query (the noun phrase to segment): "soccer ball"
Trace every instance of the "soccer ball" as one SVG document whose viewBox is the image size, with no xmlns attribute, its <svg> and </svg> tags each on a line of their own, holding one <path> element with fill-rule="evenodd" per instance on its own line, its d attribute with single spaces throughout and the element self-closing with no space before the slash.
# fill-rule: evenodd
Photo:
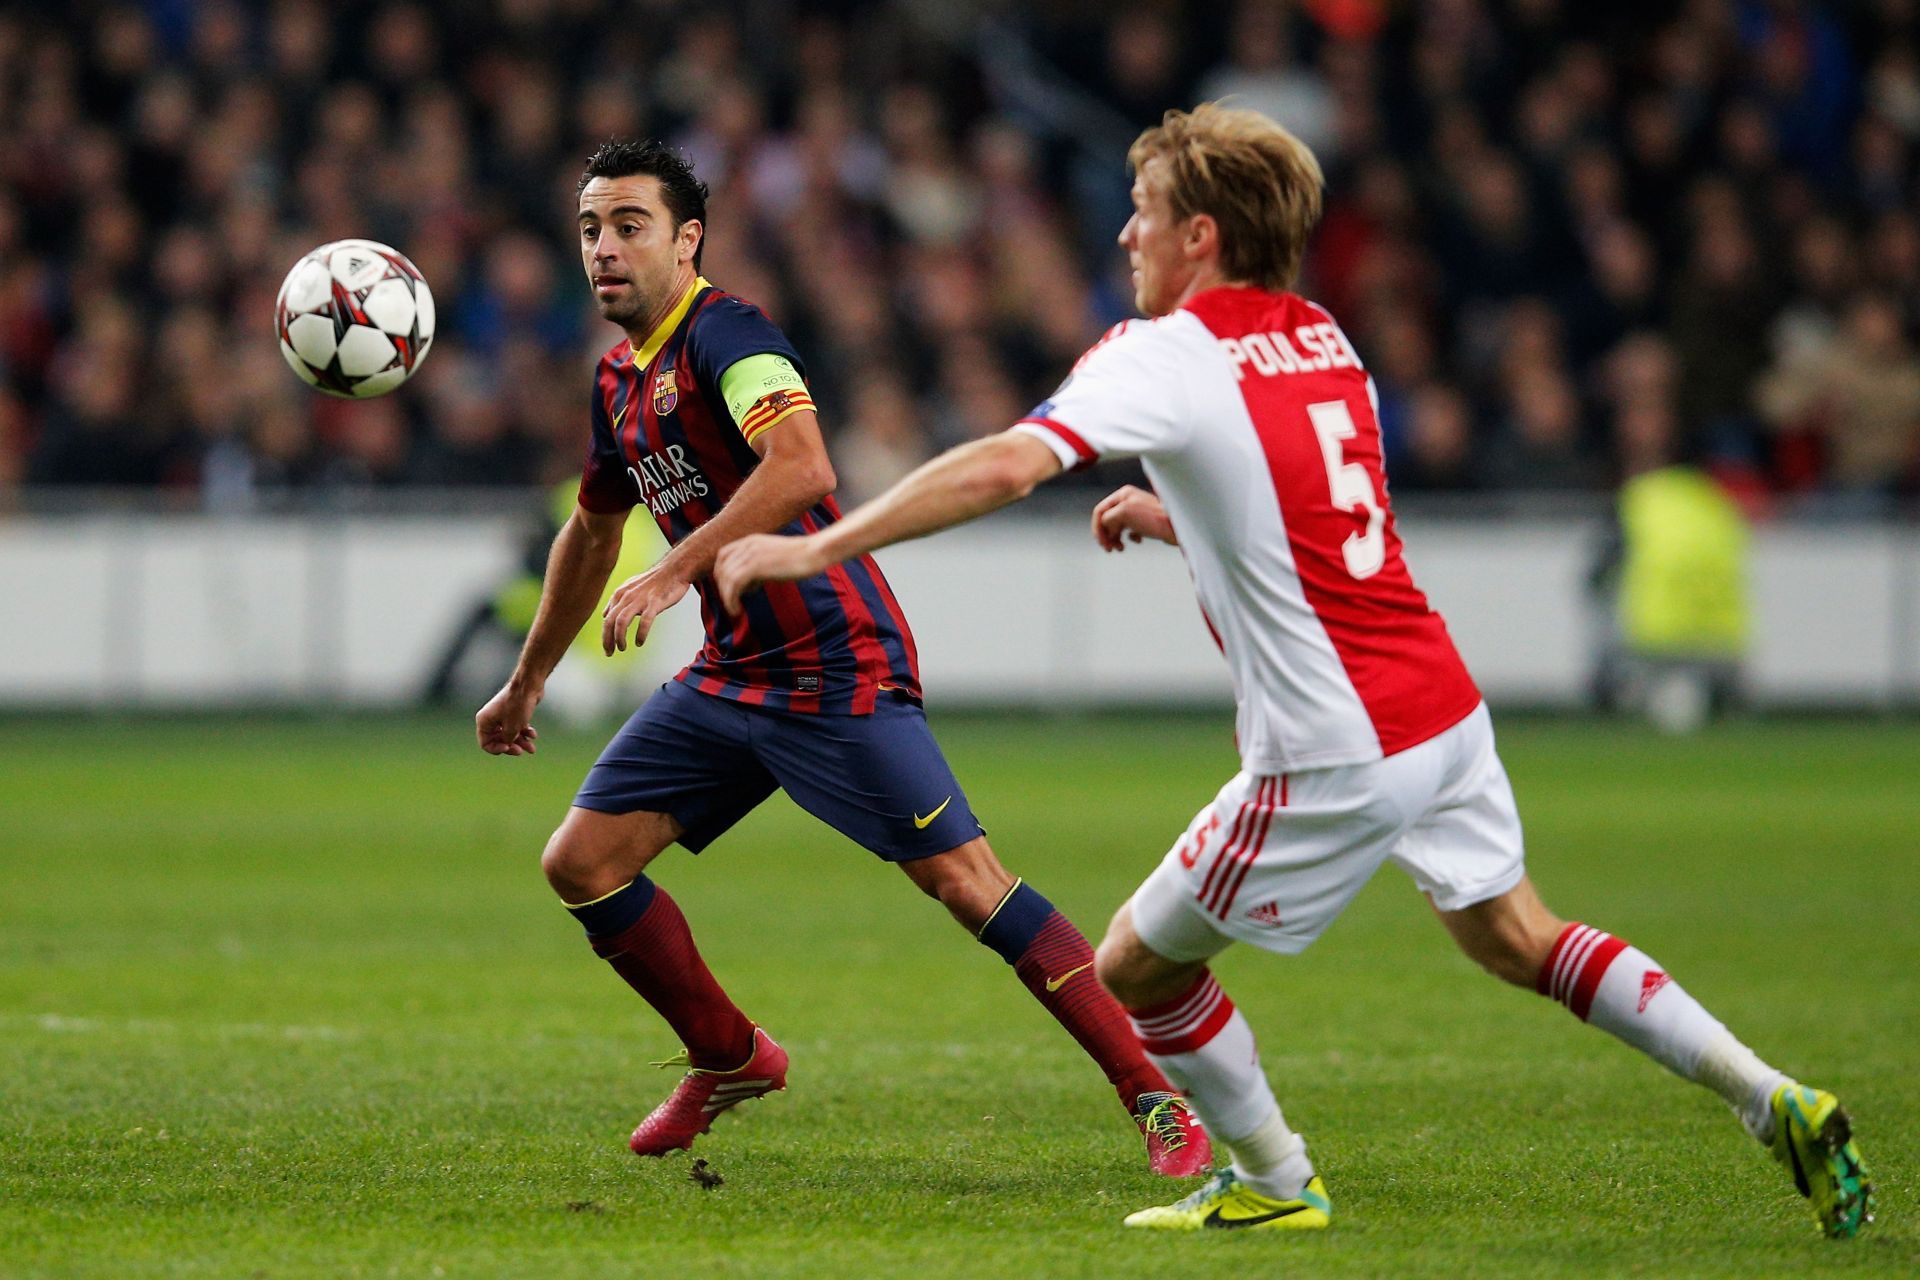
<svg viewBox="0 0 1920 1280">
<path fill-rule="evenodd" d="M 426 357 L 434 336 L 436 312 L 430 289 L 413 263 L 390 246 L 367 240 L 349 239 L 324 244 L 298 260 L 282 284 L 276 304 L 276 329 L 282 354 L 300 379 L 329 395 L 367 399 L 389 392 L 408 379 Z"/>
</svg>

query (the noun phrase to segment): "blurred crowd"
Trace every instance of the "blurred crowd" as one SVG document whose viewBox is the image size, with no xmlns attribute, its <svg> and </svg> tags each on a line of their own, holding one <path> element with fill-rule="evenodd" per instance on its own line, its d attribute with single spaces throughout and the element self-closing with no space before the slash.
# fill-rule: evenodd
<svg viewBox="0 0 1920 1280">
<path fill-rule="evenodd" d="M 1376 376 L 1394 491 L 1607 490 L 1624 476 L 1682 458 L 1706 463 L 1754 502 L 1880 508 L 1920 488 L 1920 57 L 1915 0 L 1694 0 L 1596 5 L 1564 0 L 1033 1 L 1028 3 L 500 0 L 459 4 L 83 0 L 0 12 L 0 493 L 30 485 L 138 485 L 225 510 L 300 491 L 553 483 L 579 467 L 592 361 L 620 335 L 594 315 L 571 233 L 576 175 L 597 141 L 649 133 L 686 148 L 713 189 L 704 274 L 767 309 L 805 356 L 846 491 L 868 495 L 941 447 L 1001 429 L 1046 395 L 1082 348 L 1132 307 L 1115 235 L 1127 213 L 1126 142 L 1167 108 L 1227 94 L 1282 121 L 1317 149 L 1331 185 L 1301 290 L 1332 308 Z M 417 262 L 439 299 L 440 335 L 420 374 L 403 391 L 369 403 L 329 400 L 295 381 L 272 339 L 272 302 L 283 274 L 307 248 L 349 235 L 390 242 Z"/>
</svg>

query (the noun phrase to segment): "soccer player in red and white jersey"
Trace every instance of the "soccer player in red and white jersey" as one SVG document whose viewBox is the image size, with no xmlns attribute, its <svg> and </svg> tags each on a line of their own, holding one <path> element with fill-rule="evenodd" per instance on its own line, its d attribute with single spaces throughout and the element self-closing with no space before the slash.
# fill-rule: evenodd
<svg viewBox="0 0 1920 1280">
<path fill-rule="evenodd" d="M 804 538 L 744 538 L 720 554 L 716 578 L 730 608 L 756 584 L 801 578 L 845 559 L 974 518 L 1020 498 L 1060 471 L 1115 457 L 1139 457 L 1155 491 L 1124 487 L 1095 507 L 1093 536 L 1109 552 L 1148 538 L 1180 546 L 1234 682 L 1241 767 L 1117 914 L 1098 952 L 1098 975 L 1129 1012 L 1146 1051 L 1184 1091 L 1231 1163 L 1186 1200 L 1132 1214 L 1127 1225 L 1161 1229 L 1326 1227 L 1332 1207 L 1300 1137 L 1288 1128 L 1259 1063 L 1251 1029 L 1209 972 L 1208 961 L 1235 940 L 1287 955 L 1309 946 L 1386 860 L 1410 873 L 1462 950 L 1496 976 L 1538 992 L 1724 1098 L 1791 1174 L 1828 1235 L 1852 1236 L 1869 1217 L 1870 1195 L 1844 1112 L 1830 1093 L 1802 1087 L 1759 1059 L 1647 955 L 1623 940 L 1549 912 L 1525 874 L 1521 826 L 1484 705 L 1441 620 L 1410 579 L 1390 511 L 1371 378 L 1327 311 L 1290 291 L 1321 204 L 1322 172 L 1308 148 L 1262 115 L 1206 104 L 1145 131 L 1130 150 L 1135 211 L 1121 235 L 1144 320 L 1120 324 L 1087 353 L 1054 396 L 1006 433 L 949 451 L 831 528 Z"/>
</svg>

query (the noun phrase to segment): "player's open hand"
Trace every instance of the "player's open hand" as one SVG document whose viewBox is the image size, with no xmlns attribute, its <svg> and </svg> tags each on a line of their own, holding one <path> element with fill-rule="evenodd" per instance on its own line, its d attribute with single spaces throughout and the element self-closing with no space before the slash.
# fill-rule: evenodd
<svg viewBox="0 0 1920 1280">
<path fill-rule="evenodd" d="M 530 723 L 534 709 L 540 698 L 540 692 L 522 689 L 509 682 L 476 715 L 476 734 L 480 748 L 490 754 L 516 756 L 533 754 L 536 748 L 537 732 Z"/>
<path fill-rule="evenodd" d="M 745 593 L 769 581 L 793 581 L 813 576 L 826 568 L 816 551 L 812 537 L 756 534 L 735 540 L 720 552 L 715 564 L 714 576 L 725 608 L 731 613 L 738 613 Z"/>
<path fill-rule="evenodd" d="M 1127 541 L 1139 543 L 1148 537 L 1177 546 L 1177 538 L 1162 501 L 1154 493 L 1128 484 L 1113 492 L 1097 504 L 1092 514 L 1092 532 L 1098 545 L 1106 552 L 1123 552 Z"/>
<path fill-rule="evenodd" d="M 611 597 L 603 613 L 603 650 L 609 656 L 627 649 L 630 630 L 634 647 L 644 644 L 657 617 L 682 599 L 690 588 L 690 582 L 674 573 L 664 562 L 622 584 Z"/>
</svg>

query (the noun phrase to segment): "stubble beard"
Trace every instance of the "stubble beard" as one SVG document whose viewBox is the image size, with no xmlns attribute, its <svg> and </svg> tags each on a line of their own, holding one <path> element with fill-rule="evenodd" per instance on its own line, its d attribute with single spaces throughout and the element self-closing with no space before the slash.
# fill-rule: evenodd
<svg viewBox="0 0 1920 1280">
<path fill-rule="evenodd" d="M 648 303 L 636 287 L 629 283 L 628 294 L 610 301 L 599 301 L 599 308 L 604 319 L 619 325 L 625 326 L 640 322 L 649 311 Z"/>
</svg>

